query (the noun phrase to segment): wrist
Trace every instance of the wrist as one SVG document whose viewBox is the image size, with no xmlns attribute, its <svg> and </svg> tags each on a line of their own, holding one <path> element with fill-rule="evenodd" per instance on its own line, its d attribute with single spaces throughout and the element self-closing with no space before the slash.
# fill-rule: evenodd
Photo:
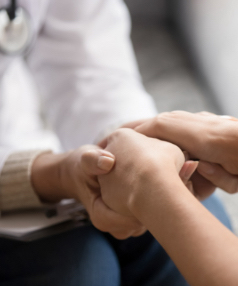
<svg viewBox="0 0 238 286">
<path fill-rule="evenodd" d="M 64 188 L 62 187 L 60 175 L 61 166 L 67 156 L 67 153 L 57 154 L 48 153 L 46 154 L 42 154 L 37 157 L 34 161 L 32 165 L 31 174 L 31 182 L 34 189 L 37 194 L 41 200 L 51 202 L 56 202 L 62 199 L 67 198 Z"/>
<path fill-rule="evenodd" d="M 181 186 L 181 180 L 179 176 L 176 171 L 172 172 L 173 171 L 169 172 L 170 176 L 154 176 L 148 180 L 147 180 L 146 184 L 142 184 L 140 190 L 132 196 L 128 206 L 131 212 L 139 221 L 143 221 L 150 213 L 152 208 L 156 208 L 160 209 L 162 204 L 164 207 L 167 203 L 168 205 L 171 200 L 173 200 L 176 195 L 179 186 Z"/>
</svg>

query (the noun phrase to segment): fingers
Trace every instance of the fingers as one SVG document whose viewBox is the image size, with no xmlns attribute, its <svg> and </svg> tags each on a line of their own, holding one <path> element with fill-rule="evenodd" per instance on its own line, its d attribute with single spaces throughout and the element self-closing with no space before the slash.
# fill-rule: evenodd
<svg viewBox="0 0 238 286">
<path fill-rule="evenodd" d="M 214 192 L 215 188 L 215 186 L 209 181 L 196 172 L 195 174 L 195 172 L 198 166 L 199 162 L 197 161 L 186 161 L 183 166 L 179 174 L 181 178 L 185 185 L 188 189 L 197 199 L 202 200 L 206 199 L 208 197 Z"/>
<path fill-rule="evenodd" d="M 196 196 L 196 194 L 194 190 L 193 183 L 190 179 L 192 175 L 193 175 L 196 170 L 198 165 L 198 161 L 193 161 L 189 160 L 185 162 L 182 168 L 181 169 L 179 174 L 181 179 L 187 188 L 192 194 Z M 183 152 L 185 156 L 185 160 L 187 160 L 187 159 L 189 156 L 188 152 Z"/>
<path fill-rule="evenodd" d="M 218 187 L 226 191 L 227 192 L 232 194 L 238 192 L 238 177 L 237 175 L 233 175 L 226 171 L 224 168 L 217 164 L 207 163 L 209 162 L 200 161 L 198 167 L 198 172 L 204 177 Z"/>
<path fill-rule="evenodd" d="M 226 115 L 216 115 L 216 114 L 204 111 L 202 112 L 196 113 L 203 116 L 214 116 L 225 119 L 233 121 L 238 121 L 238 119 L 232 116 Z"/>
<path fill-rule="evenodd" d="M 221 137 L 221 132 L 219 132 L 220 128 L 222 131 L 222 125 L 225 122 L 220 117 L 215 115 L 203 112 L 204 113 L 194 114 L 183 111 L 173 111 L 175 112 L 162 113 L 151 119 L 139 126 L 135 128 L 136 131 L 150 137 L 158 138 L 172 143 L 189 152 L 192 158 L 198 158 L 204 160 L 207 158 L 212 160 L 218 156 L 214 155 L 214 145 L 212 140 L 216 139 Z"/>
<path fill-rule="evenodd" d="M 115 159 L 114 155 L 107 151 L 99 149 L 90 149 L 83 151 L 83 152 L 81 156 L 81 165 L 84 172 L 88 175 L 100 175 L 108 173 L 113 167 L 114 163 L 115 163 Z"/>
<path fill-rule="evenodd" d="M 179 111 L 175 111 L 177 112 L 162 113 L 140 125 L 135 128 L 136 131 L 150 137 L 156 138 L 170 142 L 178 146 L 183 150 L 186 150 L 193 154 L 191 146 L 195 146 L 200 142 L 197 140 L 198 134 L 196 130 L 201 129 L 200 122 L 196 122 L 193 117 L 196 115 L 187 112 Z"/>
<path fill-rule="evenodd" d="M 198 165 L 198 162 L 196 161 L 186 161 L 181 169 L 179 174 L 182 181 L 183 181 L 185 185 L 192 194 L 195 195 L 195 194 L 192 181 L 190 179 L 193 173 L 195 172 Z M 185 160 L 187 155 L 188 156 L 189 155 L 184 152 L 185 154 Z"/>
<path fill-rule="evenodd" d="M 192 176 L 191 179 L 193 186 L 194 193 L 195 197 L 201 201 L 207 198 L 215 191 L 216 187 L 214 184 L 205 178 L 196 170 Z"/>
<path fill-rule="evenodd" d="M 143 120 L 139 120 L 127 123 L 122 125 L 121 128 L 127 128 L 134 129 L 138 126 L 146 122 L 148 119 L 141 119 Z"/>
<path fill-rule="evenodd" d="M 233 121 L 238 121 L 238 119 L 234 117 L 226 115 L 222 115 L 218 117 L 226 119 Z"/>
<path fill-rule="evenodd" d="M 180 177 L 184 183 L 186 185 L 188 182 L 190 178 L 197 168 L 198 164 L 198 161 L 186 161 L 183 166 L 179 173 Z"/>
<path fill-rule="evenodd" d="M 98 229 L 103 232 L 109 232 L 113 236 L 118 239 L 124 239 L 128 238 L 132 236 L 138 236 L 142 234 L 147 230 L 145 228 L 136 218 L 123 216 L 115 212 L 106 206 L 101 197 L 97 197 L 93 204 L 90 214 L 90 218 L 94 226 Z"/>
</svg>

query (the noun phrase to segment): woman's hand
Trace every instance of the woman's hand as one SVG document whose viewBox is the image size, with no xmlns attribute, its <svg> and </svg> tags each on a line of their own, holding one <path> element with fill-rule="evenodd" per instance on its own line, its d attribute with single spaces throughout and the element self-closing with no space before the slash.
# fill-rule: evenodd
<svg viewBox="0 0 238 286">
<path fill-rule="evenodd" d="M 121 128 L 110 135 L 107 139 L 106 150 L 114 154 L 116 158 L 116 162 L 112 171 L 108 174 L 99 176 L 99 182 L 101 187 L 102 197 L 103 201 L 112 209 L 121 214 L 129 217 L 133 215 L 133 206 L 143 204 L 143 201 L 146 196 L 153 196 L 153 192 L 159 192 L 162 197 L 172 183 L 174 187 L 174 180 L 180 180 L 179 173 L 184 165 L 185 159 L 183 152 L 176 146 L 170 143 L 147 137 L 132 130 L 125 128 Z M 187 164 L 185 172 L 188 179 L 195 168 L 193 162 Z M 177 190 L 173 188 L 173 193 Z"/>
<path fill-rule="evenodd" d="M 101 175 L 110 172 L 114 164 L 115 158 L 112 154 L 93 145 L 86 145 L 82 147 L 67 153 L 59 154 L 43 154 L 36 158 L 33 164 L 32 171 L 32 183 L 36 192 L 37 192 L 41 199 L 50 202 L 55 202 L 65 198 L 73 198 L 79 201 L 84 205 L 88 212 L 93 225 L 101 231 L 108 232 L 118 239 L 124 239 L 131 236 L 139 236 L 147 230 L 135 218 L 123 216 L 113 211 L 104 204 L 101 197 L 100 187 L 97 179 L 97 175 Z"/>
<path fill-rule="evenodd" d="M 194 114 L 182 111 L 177 111 L 173 112 L 160 114 L 154 118 L 149 120 L 135 128 L 136 131 L 151 137 L 157 138 L 171 142 L 177 145 L 183 150 L 189 151 L 190 157 L 201 160 L 198 166 L 198 173 L 194 174 L 193 184 L 196 191 L 200 197 L 204 197 L 212 192 L 216 186 L 220 187 L 228 192 L 233 193 L 238 191 L 238 131 L 238 122 L 232 118 L 226 118 L 205 112 Z"/>
</svg>

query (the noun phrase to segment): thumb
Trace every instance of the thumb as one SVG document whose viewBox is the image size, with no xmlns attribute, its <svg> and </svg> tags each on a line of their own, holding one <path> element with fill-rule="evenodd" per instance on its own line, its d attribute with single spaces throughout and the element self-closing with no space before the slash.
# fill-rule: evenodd
<svg viewBox="0 0 238 286">
<path fill-rule="evenodd" d="M 88 175 L 100 175 L 108 173 L 113 168 L 115 161 L 115 156 L 109 152 L 101 149 L 90 149 L 92 150 L 87 150 L 82 153 L 81 158 L 81 165 L 84 172 Z"/>
<path fill-rule="evenodd" d="M 185 186 L 188 182 L 190 178 L 197 168 L 198 166 L 198 161 L 194 161 L 188 160 L 190 161 L 186 161 L 182 167 L 179 174 L 180 176 L 180 177 L 185 184 Z"/>
</svg>

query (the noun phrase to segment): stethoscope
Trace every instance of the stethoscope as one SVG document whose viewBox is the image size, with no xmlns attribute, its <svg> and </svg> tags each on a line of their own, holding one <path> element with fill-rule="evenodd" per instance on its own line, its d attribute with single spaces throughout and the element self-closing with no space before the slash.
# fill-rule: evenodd
<svg viewBox="0 0 238 286">
<path fill-rule="evenodd" d="M 10 0 L 10 4 L 6 7 L 0 8 L 0 52 L 9 55 L 15 55 L 24 54 L 29 48 L 33 40 L 33 32 L 31 23 L 30 18 L 28 14 L 25 9 L 17 5 L 17 0 Z"/>
</svg>

